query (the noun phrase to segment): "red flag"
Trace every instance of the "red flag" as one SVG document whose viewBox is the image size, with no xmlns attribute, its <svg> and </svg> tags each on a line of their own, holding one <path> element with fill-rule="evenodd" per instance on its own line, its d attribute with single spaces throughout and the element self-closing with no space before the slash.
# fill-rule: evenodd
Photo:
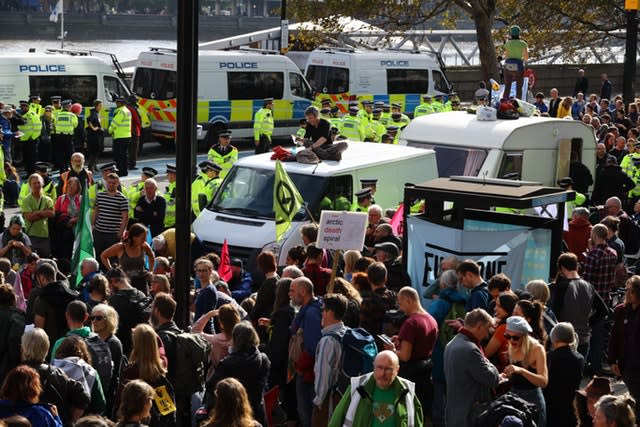
<svg viewBox="0 0 640 427">
<path fill-rule="evenodd" d="M 393 234 L 397 236 L 403 234 L 403 218 L 404 208 L 403 204 L 400 204 L 392 218 L 390 224 L 393 230 Z"/>
<path fill-rule="evenodd" d="M 218 269 L 218 273 L 221 279 L 227 282 L 232 278 L 232 273 L 229 252 L 227 241 L 226 238 L 224 241 L 220 258 L 220 264 Z"/>
</svg>

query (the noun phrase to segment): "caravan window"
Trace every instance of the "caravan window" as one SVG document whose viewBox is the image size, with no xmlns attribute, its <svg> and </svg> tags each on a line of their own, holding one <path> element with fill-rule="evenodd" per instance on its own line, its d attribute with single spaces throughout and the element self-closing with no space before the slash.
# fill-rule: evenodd
<svg viewBox="0 0 640 427">
<path fill-rule="evenodd" d="M 83 105 L 92 105 L 93 101 L 98 98 L 97 93 L 97 75 L 70 75 L 68 76 L 29 76 L 30 89 L 30 93 L 37 93 L 46 101 L 50 100 L 51 96 L 60 96 L 64 99 L 70 99 Z"/>
<path fill-rule="evenodd" d="M 284 76 L 282 72 L 227 72 L 228 90 L 228 96 L 229 100 L 243 100 L 262 99 L 272 97 L 275 99 L 282 99 L 284 88 Z"/>
<path fill-rule="evenodd" d="M 428 83 L 429 79 L 428 74 L 428 70 L 412 69 L 387 69 L 387 93 L 392 94 L 419 93 L 428 93 Z"/>
<path fill-rule="evenodd" d="M 330 93 L 341 93 L 348 92 L 349 88 L 349 69 L 345 68 L 312 65 L 308 67 L 306 77 L 312 88 L 315 92 Z"/>
<path fill-rule="evenodd" d="M 129 94 L 128 89 L 122 84 L 120 80 L 112 76 L 104 76 L 104 82 L 105 100 L 114 101 L 117 96 L 125 96 Z"/>
<path fill-rule="evenodd" d="M 489 152 L 485 150 L 461 147 L 441 146 L 426 144 L 422 142 L 416 142 L 408 141 L 408 146 L 431 149 L 435 150 L 439 177 L 461 176 L 477 176 Z"/>
<path fill-rule="evenodd" d="M 507 151 L 508 152 L 504 152 L 499 171 L 498 178 L 504 178 L 507 174 L 518 173 L 518 179 L 521 179 L 522 175 L 523 153 L 522 151 L 515 151 L 511 152 Z"/>
<path fill-rule="evenodd" d="M 438 70 L 432 70 L 433 88 L 432 92 L 436 92 L 449 93 L 450 89 L 450 85 L 442 72 Z"/>
<path fill-rule="evenodd" d="M 136 69 L 133 85 L 133 92 L 140 97 L 144 98 L 160 100 L 168 100 L 176 97 L 176 85 L 177 73 L 172 71 L 140 67 Z"/>
</svg>

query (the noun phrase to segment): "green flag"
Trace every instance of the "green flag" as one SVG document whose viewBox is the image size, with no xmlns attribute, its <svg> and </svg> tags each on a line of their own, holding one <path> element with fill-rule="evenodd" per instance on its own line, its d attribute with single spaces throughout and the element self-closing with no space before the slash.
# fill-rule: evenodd
<svg viewBox="0 0 640 427">
<path fill-rule="evenodd" d="M 84 186 L 78 221 L 75 226 L 75 236 L 72 260 L 72 264 L 73 270 L 76 276 L 74 287 L 78 285 L 82 281 L 81 268 L 82 261 L 87 258 L 94 257 L 94 250 L 91 226 L 91 210 L 89 206 L 89 201 L 87 185 Z"/>
<path fill-rule="evenodd" d="M 290 227 L 293 218 L 303 204 L 304 200 L 279 160 L 276 160 L 275 175 L 273 194 L 273 208 L 275 213 L 276 231 L 276 241 L 280 240 Z"/>
</svg>

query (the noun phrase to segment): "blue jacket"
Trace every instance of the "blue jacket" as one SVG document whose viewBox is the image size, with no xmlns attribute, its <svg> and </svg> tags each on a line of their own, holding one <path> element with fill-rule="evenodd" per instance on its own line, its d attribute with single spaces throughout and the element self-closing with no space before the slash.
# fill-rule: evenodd
<svg viewBox="0 0 640 427">
<path fill-rule="evenodd" d="M 3 139 L 3 143 L 6 144 L 10 143 L 13 137 L 13 133 L 11 127 L 11 123 L 7 118 L 0 114 L 0 127 L 4 135 Z"/>
<path fill-rule="evenodd" d="M 482 282 L 481 284 L 471 290 L 470 293 L 469 300 L 467 301 L 466 310 L 468 312 L 476 308 L 481 308 L 485 310 L 485 311 L 489 311 L 489 307 L 490 295 L 488 291 L 488 286 L 486 282 Z"/>
<path fill-rule="evenodd" d="M 46 404 L 30 404 L 23 402 L 11 402 L 7 400 L 0 400 L 0 419 L 9 417 L 15 415 L 19 415 L 28 419 L 33 427 L 62 427 L 62 423 L 59 417 L 52 414 Z"/>
<path fill-rule="evenodd" d="M 291 328 L 292 335 L 295 334 L 298 328 L 303 328 L 303 334 L 304 348 L 313 358 L 318 343 L 322 335 L 322 328 L 321 324 L 322 308 L 320 299 L 315 298 L 300 309 L 295 318 Z"/>
<path fill-rule="evenodd" d="M 448 288 L 441 290 L 439 297 L 428 307 L 427 312 L 433 316 L 437 323 L 439 330 L 443 327 L 444 321 L 452 307 L 452 303 L 458 303 L 466 304 L 467 299 L 466 295 L 454 289 Z M 439 338 L 435 344 L 431 357 L 433 366 L 432 373 L 433 379 L 443 382 L 445 381 L 444 372 L 444 346 Z"/>
<path fill-rule="evenodd" d="M 228 283 L 233 298 L 240 304 L 245 298 L 249 297 L 252 291 L 253 279 L 251 273 L 244 270 L 241 270 L 239 279 L 232 278 Z"/>
</svg>

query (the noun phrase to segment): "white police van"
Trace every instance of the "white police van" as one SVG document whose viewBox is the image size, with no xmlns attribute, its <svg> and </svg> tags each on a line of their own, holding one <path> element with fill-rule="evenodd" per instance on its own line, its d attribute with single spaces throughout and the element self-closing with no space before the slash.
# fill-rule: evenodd
<svg viewBox="0 0 640 427">
<path fill-rule="evenodd" d="M 367 50 L 346 48 L 321 47 L 309 53 L 305 70 L 305 76 L 317 95 L 316 100 L 328 98 L 344 112 L 348 112 L 348 101 L 354 99 L 359 101 L 368 100 L 402 104 L 403 112 L 411 114 L 420 103 L 422 94 L 448 94 L 451 90 L 451 86 L 446 77 L 435 54 L 405 50 Z"/>
<path fill-rule="evenodd" d="M 293 219 L 292 226 L 279 243 L 275 241 L 276 233 L 275 215 L 273 208 L 273 192 L 275 169 L 275 161 L 270 160 L 271 152 L 243 158 L 237 161 L 217 191 L 211 204 L 203 210 L 193 223 L 192 229 L 207 250 L 219 252 L 226 238 L 231 256 L 241 258 L 252 273 L 256 273 L 256 256 L 263 250 L 272 250 L 281 265 L 285 264 L 288 251 L 293 247 L 302 244 L 299 228 L 311 220 L 306 210 L 302 208 Z M 432 150 L 386 144 L 350 142 L 348 149 L 342 153 L 342 161 L 324 161 L 316 165 L 285 161 L 283 165 L 316 220 L 326 201 L 336 201 L 343 196 L 349 204 L 354 201 L 354 193 L 360 190 L 360 178 L 378 178 L 375 202 L 384 208 L 395 208 L 403 200 L 404 183 L 422 183 L 438 176 L 435 154 Z"/>
<path fill-rule="evenodd" d="M 253 118 L 257 110 L 263 107 L 263 98 L 274 98 L 274 136 L 285 136 L 295 132 L 306 108 L 312 103 L 312 93 L 310 87 L 299 70 L 289 58 L 269 51 L 238 50 L 234 51 L 199 51 L 197 118 L 199 142 L 206 139 L 208 146 L 217 141 L 217 132 L 223 129 L 232 129 L 234 138 L 253 138 Z M 152 121 L 152 133 L 159 141 L 175 139 L 176 106 L 177 56 L 175 49 L 151 48 L 139 55 L 133 79 L 132 89 L 139 100 L 139 104 L 147 110 Z"/>
<path fill-rule="evenodd" d="M 40 95 L 43 106 L 51 103 L 51 96 L 60 96 L 64 99 L 70 99 L 84 106 L 84 117 L 87 117 L 95 99 L 101 99 L 105 105 L 101 117 L 103 127 L 108 127 L 110 113 L 115 107 L 115 96 L 127 96 L 131 93 L 115 70 L 101 58 L 92 55 L 87 51 L 71 51 L 51 50 L 44 53 L 9 54 L 0 56 L 0 101 L 6 104 L 18 104 L 19 100 L 27 99 L 29 95 Z"/>
</svg>

